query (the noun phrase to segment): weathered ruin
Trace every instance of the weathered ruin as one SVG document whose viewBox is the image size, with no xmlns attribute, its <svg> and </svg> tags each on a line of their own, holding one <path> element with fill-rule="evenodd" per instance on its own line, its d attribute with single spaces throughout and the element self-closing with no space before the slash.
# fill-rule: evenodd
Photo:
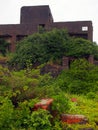
<svg viewBox="0 0 98 130">
<path fill-rule="evenodd" d="M 3 38 L 9 42 L 9 46 L 8 49 L 10 52 L 14 52 L 15 50 L 16 42 L 20 40 L 29 35 L 39 31 L 39 27 L 40 27 L 48 31 L 54 28 L 56 28 L 60 29 L 65 28 L 67 29 L 70 36 L 81 37 L 92 41 L 93 39 L 93 31 L 92 22 L 90 21 L 84 21 L 66 22 L 54 22 L 51 12 L 51 11 L 48 5 L 45 5 L 41 6 L 30 6 L 22 7 L 21 9 L 20 24 L 14 24 L 0 25 L 0 38 Z"/>
</svg>

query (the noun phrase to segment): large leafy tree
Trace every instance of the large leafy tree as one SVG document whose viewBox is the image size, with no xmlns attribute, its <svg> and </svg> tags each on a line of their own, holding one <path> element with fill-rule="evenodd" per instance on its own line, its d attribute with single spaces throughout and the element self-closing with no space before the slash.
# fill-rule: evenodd
<svg viewBox="0 0 98 130">
<path fill-rule="evenodd" d="M 98 47 L 96 43 L 92 43 L 91 41 L 85 39 L 79 38 L 75 38 L 69 37 L 69 36 L 66 30 L 64 29 L 58 30 L 60 29 L 54 29 L 51 31 L 45 32 L 45 31 L 42 33 L 36 33 L 30 36 L 29 36 L 23 40 L 18 43 L 17 46 L 15 54 L 11 61 L 11 64 L 13 64 L 17 65 L 22 68 L 27 66 L 27 63 L 33 63 L 31 64 L 40 63 L 44 63 L 50 60 L 55 60 L 60 59 L 64 56 L 82 57 L 86 56 L 93 55 L 97 58 L 98 58 L 98 54 L 97 56 L 98 51 Z"/>
<path fill-rule="evenodd" d="M 66 44 L 66 51 L 67 49 L 66 54 L 68 56 L 72 56 L 80 58 L 81 57 L 86 57 L 90 55 L 94 55 L 97 59 L 98 55 L 97 57 L 98 49 L 98 48 L 97 44 L 85 39 L 81 38 L 72 38 L 68 44 L 67 46 Z"/>
<path fill-rule="evenodd" d="M 69 38 L 68 34 L 66 30 L 59 30 L 55 29 L 53 30 L 48 32 L 38 33 L 32 34 L 34 35 L 29 36 L 23 40 L 18 43 L 17 46 L 15 54 L 12 60 L 11 59 L 11 64 L 14 63 L 15 65 L 19 65 L 20 67 L 24 67 L 26 66 L 28 62 L 34 64 L 38 62 L 40 63 L 44 63 L 50 60 L 50 59 L 54 60 L 60 58 L 64 55 L 66 48 L 65 43 L 68 42 Z"/>
</svg>

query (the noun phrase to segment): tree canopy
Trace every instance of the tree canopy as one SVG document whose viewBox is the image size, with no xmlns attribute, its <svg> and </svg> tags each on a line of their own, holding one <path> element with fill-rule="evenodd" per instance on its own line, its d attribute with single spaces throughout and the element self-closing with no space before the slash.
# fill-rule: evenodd
<svg viewBox="0 0 98 130">
<path fill-rule="evenodd" d="M 69 36 L 67 31 L 65 30 L 67 29 L 54 29 L 51 31 L 45 32 L 45 31 L 42 33 L 36 33 L 32 35 L 31 35 L 24 39 L 20 41 L 17 45 L 16 51 L 10 63 L 13 64 L 18 65 L 18 66 L 23 68 L 26 67 L 26 66 L 28 62 L 34 64 L 38 62 L 39 64 L 44 63 L 50 60 L 55 60 L 60 59 L 64 56 L 82 57 L 90 55 L 94 55 L 98 60 L 97 52 L 98 54 L 98 48 L 97 44 L 85 39 L 79 38 L 73 38 Z"/>
</svg>

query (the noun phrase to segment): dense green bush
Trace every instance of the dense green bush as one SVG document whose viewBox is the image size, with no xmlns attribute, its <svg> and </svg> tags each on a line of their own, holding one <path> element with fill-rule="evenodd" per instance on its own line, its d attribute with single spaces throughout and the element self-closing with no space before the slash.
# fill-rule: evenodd
<svg viewBox="0 0 98 130">
<path fill-rule="evenodd" d="M 80 58 L 87 57 L 90 55 L 94 55 L 97 59 L 98 58 L 96 54 L 97 52 L 98 54 L 98 45 L 97 44 L 85 39 L 81 38 L 70 38 L 70 42 L 66 45 L 66 55 L 69 56 Z"/>
<path fill-rule="evenodd" d="M 45 91 L 43 91 L 41 90 L 44 90 L 45 86 L 49 85 L 52 81 L 52 79 L 49 74 L 44 75 L 40 75 L 40 69 L 29 69 L 27 68 L 26 70 L 14 71 L 10 71 L 6 68 L 0 67 L 0 95 L 5 96 L 3 95 L 11 97 L 12 100 L 14 104 L 18 104 L 16 103 L 20 101 L 25 101 L 23 100 L 30 98 L 40 97 L 40 98 L 44 96 L 45 98 Z M 47 88 L 47 95 L 49 90 L 50 92 L 50 87 L 48 90 Z M 40 93 L 41 91 L 43 92 L 41 93 Z M 52 92 L 52 89 L 51 90 Z"/>
<path fill-rule="evenodd" d="M 81 114 L 81 113 L 90 118 L 89 123 L 83 125 L 77 124 L 71 124 L 62 123 L 59 118 L 55 120 L 49 112 L 50 111 L 40 109 L 36 111 L 32 111 L 32 109 L 35 103 L 39 102 L 38 101 L 37 99 L 26 100 L 22 102 L 19 102 L 18 107 L 14 107 L 11 101 L 8 97 L 4 97 L 0 96 L 0 129 L 3 130 L 40 130 L 61 130 L 70 129 L 70 128 L 74 130 L 77 128 L 77 130 L 80 128 L 92 128 L 96 129 L 98 128 L 94 121 L 98 121 L 98 111 L 97 109 L 98 103 L 93 101 L 94 100 L 89 100 L 84 97 L 82 97 L 76 96 L 77 102 L 77 106 L 75 103 L 71 103 L 71 108 L 67 106 L 67 112 L 69 112 Z M 53 103 L 53 108 L 54 106 L 56 110 L 59 110 L 63 108 L 63 109 L 66 113 L 65 108 L 67 104 L 68 106 L 68 100 L 63 100 L 62 96 L 57 96 L 55 99 L 54 97 L 55 105 Z M 68 98 L 72 95 L 67 95 L 68 97 Z M 56 102 L 57 104 L 57 109 L 56 106 Z M 62 108 L 60 106 L 61 104 Z M 74 94 L 73 96 L 75 96 Z M 70 105 L 70 102 L 69 103 Z M 72 105 L 73 104 L 73 107 Z"/>
<path fill-rule="evenodd" d="M 10 71 L 6 68 L 0 67 L 0 129 L 3 130 L 30 130 L 35 129 L 35 130 L 39 129 L 39 127 L 44 130 L 58 130 L 73 128 L 73 129 L 77 127 L 73 126 L 67 125 L 66 124 L 62 124 L 62 122 L 60 122 L 60 114 L 68 112 L 69 113 L 71 112 L 75 114 L 77 113 L 79 114 L 83 113 L 87 115 L 91 121 L 90 122 L 93 127 L 93 123 L 98 120 L 97 102 L 96 105 L 96 109 L 95 107 L 95 103 L 98 99 L 97 93 L 98 91 L 98 67 L 94 65 L 88 63 L 86 60 L 82 59 L 78 59 L 72 63 L 69 70 L 64 70 L 57 78 L 53 79 L 47 74 L 45 75 L 40 75 L 39 67 L 38 69 L 32 69 L 28 67 L 27 69 L 18 71 Z M 39 102 L 40 101 L 38 100 L 44 98 L 53 98 L 53 103 L 51 109 L 52 110 L 52 114 L 56 114 L 57 118 L 52 118 L 51 114 L 48 112 L 44 110 L 32 111 L 35 103 Z M 85 104 L 83 98 L 78 100 L 78 96 L 76 97 L 77 101 L 78 102 L 72 103 L 70 99 L 71 99 L 71 95 L 68 94 L 70 93 L 83 94 L 87 94 L 87 98 L 89 99 Z M 87 111 L 85 107 L 84 108 L 84 103 L 86 106 L 88 101 L 89 101 L 89 107 Z M 93 104 L 94 109 L 90 105 Z M 92 115 L 92 111 L 96 112 Z M 69 93 L 65 95 L 65 91 L 66 93 L 68 92 Z M 91 103 L 90 102 L 91 99 L 93 99 Z M 88 110 L 89 112 L 90 115 L 88 115 Z"/>
<path fill-rule="evenodd" d="M 11 130 L 11 128 L 13 121 L 13 117 L 14 107 L 11 101 L 11 100 L 6 97 L 0 96 L 0 129 L 3 130 Z"/>
<path fill-rule="evenodd" d="M 40 109 L 41 110 L 36 111 L 31 114 L 30 123 L 30 127 L 33 129 L 38 130 L 42 129 L 43 130 L 51 130 L 52 129 L 52 125 L 50 121 L 50 117 L 51 119 L 52 117 L 49 113 L 48 111 Z"/>
<path fill-rule="evenodd" d="M 60 94 L 52 96 L 54 100 L 52 104 L 52 110 L 56 111 L 55 110 L 57 111 L 59 115 L 68 111 L 70 107 L 69 102 L 68 96 L 67 98 L 64 93 L 60 93 Z"/>
<path fill-rule="evenodd" d="M 34 104 L 39 101 L 35 99 L 22 102 L 20 102 L 18 108 L 14 108 L 14 107 L 10 99 L 6 97 L 7 98 L 0 96 L 0 129 L 3 130 L 28 130 L 26 129 L 34 130 L 41 129 L 46 130 L 50 130 L 52 126 L 50 121 L 50 117 L 51 119 L 52 117 L 49 113 L 48 111 L 39 109 L 38 111 L 31 111 L 30 108 L 33 108 Z"/>
<path fill-rule="evenodd" d="M 0 67 L 0 80 L 1 78 L 2 82 L 0 82 L 0 118 L 1 120 L 0 129 L 5 130 L 11 130 L 9 129 L 16 130 L 20 130 L 24 129 L 24 130 L 28 129 L 32 130 L 33 129 L 37 130 L 38 129 L 52 130 L 52 128 L 55 130 L 56 130 L 57 126 L 59 128 L 61 128 L 61 125 L 56 123 L 57 121 L 56 122 L 54 121 L 52 125 L 51 121 L 52 115 L 47 111 L 43 110 L 33 111 L 34 104 L 37 102 L 39 102 L 39 99 L 44 98 L 49 98 L 49 97 L 54 99 L 54 103 L 53 108 L 52 110 L 57 109 L 57 110 L 59 113 L 63 112 L 69 108 L 68 106 L 69 106 L 68 100 L 59 88 L 60 87 L 56 87 L 52 86 L 53 82 L 53 80 L 48 74 L 44 75 L 40 75 L 39 70 L 40 69 L 31 69 L 27 68 L 26 70 L 14 71 L 10 71 L 6 68 Z M 58 102 L 58 106 L 56 109 L 56 105 Z M 64 107 L 64 102 L 65 104 L 66 107 Z M 62 98 L 63 96 L 63 100 Z"/>
<path fill-rule="evenodd" d="M 28 62 L 32 65 L 36 64 L 40 64 L 48 62 L 50 60 L 54 61 L 59 60 L 64 56 L 71 56 L 79 58 L 82 57 L 87 57 L 90 55 L 94 55 L 95 58 L 98 59 L 98 46 L 97 44 L 85 39 L 79 38 L 75 38 L 69 37 L 67 31 L 64 29 L 58 30 L 60 29 L 53 29 L 52 31 L 46 32 L 46 31 L 42 33 L 36 33 L 30 36 L 29 36 L 18 43 L 17 44 L 16 52 L 15 53 L 11 60 L 9 62 L 10 65 L 13 66 L 17 67 L 18 69 L 22 68 L 27 67 Z"/>
<path fill-rule="evenodd" d="M 18 43 L 17 45 L 16 52 L 14 56 L 10 62 L 11 65 L 14 65 L 20 68 L 23 68 L 27 66 L 28 60 L 31 64 L 40 63 L 44 63 L 50 60 L 50 59 L 54 60 L 58 58 L 61 58 L 65 52 L 65 43 L 68 42 L 69 37 L 66 31 L 67 30 L 59 30 L 55 29 L 49 32 L 41 33 L 37 33 L 30 36 L 29 36 L 23 40 Z"/>
<path fill-rule="evenodd" d="M 85 94 L 92 91 L 93 92 L 97 92 L 98 90 L 98 66 L 94 66 L 96 65 L 91 64 L 87 61 L 84 59 L 78 59 L 74 61 L 71 65 L 69 70 L 66 70 L 57 78 L 56 85 L 58 84 L 62 90 L 66 90 L 64 91 L 78 94 Z"/>
</svg>

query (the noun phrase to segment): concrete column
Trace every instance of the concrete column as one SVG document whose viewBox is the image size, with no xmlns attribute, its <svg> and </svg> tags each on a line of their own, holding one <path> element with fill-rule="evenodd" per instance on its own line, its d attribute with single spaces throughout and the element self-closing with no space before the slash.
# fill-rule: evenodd
<svg viewBox="0 0 98 130">
<path fill-rule="evenodd" d="M 69 57 L 64 56 L 62 59 L 62 65 L 63 69 L 69 69 Z"/>
<path fill-rule="evenodd" d="M 16 46 L 16 37 L 17 36 L 13 35 L 10 41 L 11 41 L 10 46 L 10 50 L 11 52 L 15 52 Z"/>
<path fill-rule="evenodd" d="M 90 55 L 88 59 L 89 63 L 94 64 L 94 56 L 92 55 Z"/>
</svg>

